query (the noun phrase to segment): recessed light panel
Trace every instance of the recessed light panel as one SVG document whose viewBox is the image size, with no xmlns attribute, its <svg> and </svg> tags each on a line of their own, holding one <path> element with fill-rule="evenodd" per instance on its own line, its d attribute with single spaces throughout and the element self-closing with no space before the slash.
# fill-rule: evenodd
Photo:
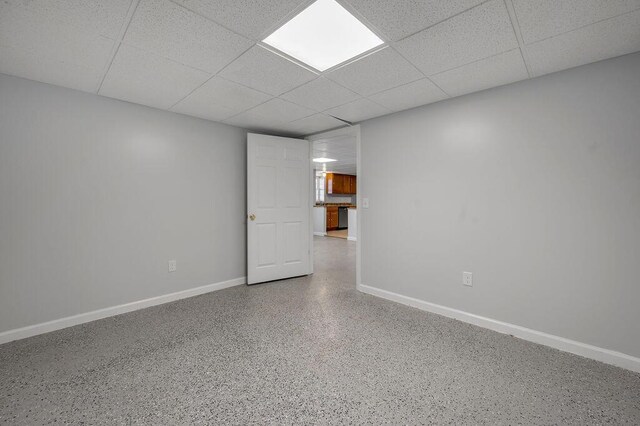
<svg viewBox="0 0 640 426">
<path fill-rule="evenodd" d="M 265 39 L 263 42 L 320 71 L 328 69 L 383 44 L 382 40 L 378 37 L 361 22 L 334 0 L 318 0 L 312 4 Z"/>
<path fill-rule="evenodd" d="M 313 162 L 321 163 L 325 163 L 337 161 L 337 160 L 329 158 L 319 157 L 321 158 L 315 158 L 314 157 Z"/>
</svg>

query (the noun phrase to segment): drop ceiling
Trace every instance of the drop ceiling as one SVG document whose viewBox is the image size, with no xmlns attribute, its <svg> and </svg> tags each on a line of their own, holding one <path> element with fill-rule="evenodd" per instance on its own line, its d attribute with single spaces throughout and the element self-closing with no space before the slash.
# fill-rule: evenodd
<svg viewBox="0 0 640 426">
<path fill-rule="evenodd" d="M 0 5 L 0 72 L 260 131 L 294 135 L 304 135 L 339 127 L 345 123 L 333 117 L 355 122 L 625 54 L 640 51 L 640 0 L 337 0 L 385 42 L 385 47 L 353 62 L 318 73 L 262 47 L 260 41 L 313 2 L 309 0 L 238 1 L 225 0 L 1 0 Z"/>
<path fill-rule="evenodd" d="M 356 151 L 356 138 L 350 135 L 316 140 L 312 143 L 313 158 L 329 158 L 337 160 L 333 162 L 326 163 L 326 171 L 352 175 L 356 175 L 357 170 L 356 161 L 357 156 Z M 323 170 L 323 165 L 318 163 L 314 163 L 316 170 Z"/>
</svg>

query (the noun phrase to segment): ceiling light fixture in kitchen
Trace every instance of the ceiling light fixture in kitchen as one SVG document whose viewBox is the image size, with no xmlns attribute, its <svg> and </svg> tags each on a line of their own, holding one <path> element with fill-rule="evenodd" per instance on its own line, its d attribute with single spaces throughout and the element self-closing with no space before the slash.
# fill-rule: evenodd
<svg viewBox="0 0 640 426">
<path fill-rule="evenodd" d="M 318 157 L 320 158 L 315 158 L 314 157 L 313 162 L 320 163 L 325 163 L 337 161 L 336 159 L 327 158 L 323 157 Z"/>
</svg>

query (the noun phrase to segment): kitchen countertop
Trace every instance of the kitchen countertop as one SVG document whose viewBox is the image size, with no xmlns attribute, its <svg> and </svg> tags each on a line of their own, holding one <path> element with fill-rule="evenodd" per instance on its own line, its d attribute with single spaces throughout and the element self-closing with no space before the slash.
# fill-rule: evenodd
<svg viewBox="0 0 640 426">
<path fill-rule="evenodd" d="M 313 207 L 342 207 L 353 208 L 353 209 L 357 208 L 357 206 L 353 204 L 347 203 L 329 203 L 325 204 L 317 204 Z"/>
</svg>

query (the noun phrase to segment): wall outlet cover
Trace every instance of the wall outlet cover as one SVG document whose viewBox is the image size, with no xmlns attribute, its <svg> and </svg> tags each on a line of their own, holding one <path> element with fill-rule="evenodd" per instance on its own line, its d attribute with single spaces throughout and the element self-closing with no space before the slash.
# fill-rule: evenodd
<svg viewBox="0 0 640 426">
<path fill-rule="evenodd" d="M 363 198 L 362 201 L 362 207 L 365 208 L 369 208 L 369 199 L 367 198 Z"/>
<path fill-rule="evenodd" d="M 175 272 L 177 269 L 177 261 L 175 260 L 169 260 L 168 263 L 168 271 L 171 272 Z"/>
<path fill-rule="evenodd" d="M 472 273 L 470 272 L 463 272 L 463 285 L 468 286 L 473 286 L 473 280 Z"/>
</svg>

